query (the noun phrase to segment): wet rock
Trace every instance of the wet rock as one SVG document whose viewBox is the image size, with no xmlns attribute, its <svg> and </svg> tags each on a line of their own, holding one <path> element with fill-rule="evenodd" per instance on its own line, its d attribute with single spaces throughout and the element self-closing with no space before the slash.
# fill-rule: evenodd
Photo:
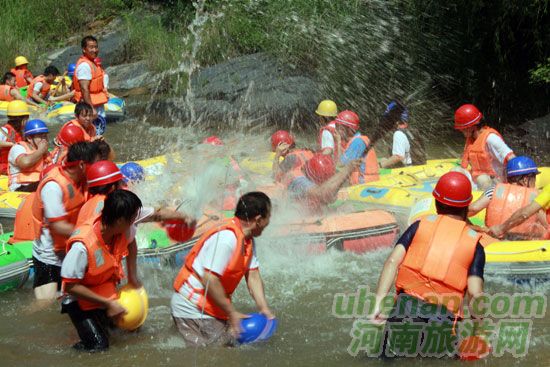
<svg viewBox="0 0 550 367">
<path fill-rule="evenodd" d="M 126 58 L 126 46 L 128 42 L 128 36 L 127 32 L 116 30 L 100 36 L 98 37 L 100 52 L 100 56 L 102 59 L 103 67 L 120 64 L 124 62 Z M 61 71 L 66 69 L 68 64 L 75 63 L 82 54 L 82 50 L 80 46 L 80 39 L 78 39 L 75 44 L 55 51 L 48 55 L 47 58 L 48 63 L 54 65 Z"/>
<path fill-rule="evenodd" d="M 313 118 L 312 112 L 319 100 L 318 88 L 315 81 L 308 76 L 300 75 L 295 71 L 283 66 L 270 56 L 266 54 L 254 54 L 237 58 L 220 64 L 205 68 L 194 74 L 191 80 L 193 97 L 192 110 L 184 101 L 184 97 L 157 102 L 153 109 L 159 113 L 166 111 L 182 120 L 188 120 L 194 111 L 195 121 L 205 125 L 214 125 L 224 122 L 229 125 L 236 123 L 240 126 L 248 124 L 252 125 L 267 124 L 289 128 L 293 121 L 298 121 L 305 126 L 309 125 L 309 120 Z"/>
<path fill-rule="evenodd" d="M 108 67 L 106 71 L 109 76 L 109 89 L 119 91 L 134 91 L 139 90 L 146 93 L 146 88 L 151 85 L 154 79 L 153 74 L 148 69 L 144 61 L 140 61 L 138 62 Z"/>
<path fill-rule="evenodd" d="M 528 155 L 534 157 L 539 164 L 550 164 L 550 157 L 546 156 L 550 149 L 550 114 L 545 116 L 532 120 L 522 124 L 515 131 L 515 135 L 519 138 L 514 140 L 517 147 L 515 150 L 516 155 Z"/>
</svg>

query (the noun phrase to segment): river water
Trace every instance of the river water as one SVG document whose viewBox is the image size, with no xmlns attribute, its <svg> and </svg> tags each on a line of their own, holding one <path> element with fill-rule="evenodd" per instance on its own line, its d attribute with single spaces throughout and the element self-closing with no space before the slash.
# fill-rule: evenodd
<svg viewBox="0 0 550 367">
<path fill-rule="evenodd" d="M 266 343 L 235 348 L 186 348 L 173 325 L 170 314 L 171 285 L 178 268 L 140 263 L 139 273 L 150 296 L 149 316 L 143 327 L 135 333 L 113 332 L 109 352 L 96 354 L 78 353 L 69 347 L 77 341 L 77 335 L 67 315 L 60 315 L 58 303 L 40 309 L 34 303 L 30 281 L 23 288 L 0 295 L 0 353 L 3 366 L 55 365 L 60 367 L 77 365 L 86 366 L 107 365 L 128 366 L 164 365 L 183 366 L 255 366 L 259 365 L 282 366 L 341 366 L 386 365 L 381 361 L 352 356 L 346 351 L 352 340 L 350 334 L 354 320 L 335 317 L 332 312 L 335 293 L 353 293 L 361 286 L 375 287 L 388 249 L 362 255 L 332 251 L 322 254 L 312 254 L 305 245 L 274 240 L 269 229 L 258 241 L 258 254 L 269 304 L 279 319 L 279 331 Z M 109 125 L 106 137 L 115 147 L 120 161 L 140 159 L 176 150 L 180 151 L 182 158 L 194 167 L 201 166 L 202 162 L 192 162 L 197 156 L 193 147 L 208 133 L 179 127 L 151 125 L 143 121 L 130 119 L 122 123 Z M 527 355 L 519 360 L 508 353 L 500 357 L 492 357 L 472 365 L 505 366 L 516 365 L 547 366 L 550 355 L 550 319 L 546 316 L 534 320 Z M 266 149 L 269 133 L 244 134 L 230 133 L 220 134 L 229 144 L 238 147 L 230 152 L 235 155 L 254 155 Z M 160 179 L 165 190 L 142 188 L 139 191 L 145 204 L 156 204 L 172 197 L 170 188 L 187 184 L 189 173 L 183 174 L 176 169 L 183 164 L 172 166 L 173 177 L 164 174 Z M 548 283 L 540 283 L 530 286 L 518 285 L 505 279 L 487 277 L 486 284 L 487 292 L 539 292 L 548 297 L 549 292 Z M 452 150 L 461 151 L 461 138 L 455 136 L 447 145 L 431 144 L 430 150 L 432 157 L 452 156 Z M 234 296 L 236 307 L 243 312 L 254 312 L 254 305 L 242 284 Z M 407 359 L 414 365 L 438 366 L 459 361 Z M 313 142 L 303 136 L 302 141 Z"/>
</svg>

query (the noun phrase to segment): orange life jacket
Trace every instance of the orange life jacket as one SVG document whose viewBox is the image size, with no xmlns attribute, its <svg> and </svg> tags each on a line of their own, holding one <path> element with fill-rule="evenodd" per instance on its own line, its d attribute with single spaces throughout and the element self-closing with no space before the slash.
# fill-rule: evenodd
<svg viewBox="0 0 550 367">
<path fill-rule="evenodd" d="M 495 134 L 501 138 L 503 137 L 494 129 L 486 126 L 481 128 L 480 133 L 477 139 L 467 139 L 462 159 L 461 166 L 466 169 L 470 164 L 472 177 L 475 179 L 482 174 L 486 174 L 493 177 L 500 177 L 503 173 L 496 173 L 492 167 L 493 158 L 487 148 L 487 139 L 491 133 Z"/>
<path fill-rule="evenodd" d="M 336 131 L 336 126 L 334 121 L 333 121 L 322 127 L 321 128 L 319 132 L 318 143 L 321 150 L 327 149 L 329 148 L 322 148 L 322 136 L 324 131 L 328 131 L 333 137 L 334 142 L 335 146 L 333 150 L 333 157 L 335 161 L 339 159 L 340 154 L 345 150 L 345 142 L 341 141 L 341 146 L 339 147 L 336 146 L 336 137 L 335 139 Z"/>
<path fill-rule="evenodd" d="M 377 160 L 377 156 L 374 148 L 368 148 L 367 154 L 363 156 L 363 162 L 361 166 L 350 175 L 350 184 L 355 185 L 379 180 L 379 168 Z M 345 149 L 347 150 L 355 139 L 360 139 L 364 142 L 367 147 L 369 147 L 370 141 L 368 137 L 364 135 L 358 135 L 351 138 L 348 142 Z"/>
<path fill-rule="evenodd" d="M 32 78 L 33 78 L 33 76 L 29 69 L 20 69 L 12 68 L 11 71 L 16 77 L 16 86 L 17 88 L 21 88 L 26 86 L 30 83 L 28 83 L 26 77 L 28 76 Z"/>
<path fill-rule="evenodd" d="M 27 95 L 29 99 L 31 99 L 34 93 L 34 87 L 36 83 L 41 82 L 42 84 L 41 90 L 40 90 L 39 94 L 41 98 L 45 99 L 47 96 L 49 92 L 50 88 L 50 84 L 46 82 L 45 77 L 42 75 L 38 75 L 40 76 L 35 77 L 29 85 Z"/>
<path fill-rule="evenodd" d="M 88 264 L 84 278 L 78 281 L 79 284 L 85 286 L 93 292 L 103 297 L 111 299 L 116 299 L 117 295 L 116 285 L 124 276 L 122 264 L 122 258 L 127 251 L 128 243 L 127 237 L 123 234 L 117 236 L 112 247 L 104 243 L 101 233 L 101 225 L 100 216 L 93 222 L 89 222 L 77 227 L 66 243 L 68 252 L 75 242 L 79 242 L 83 243 L 87 251 Z M 82 310 L 90 310 L 103 307 L 99 304 L 79 298 L 78 302 Z M 69 279 L 64 279 L 64 285 L 68 281 L 72 281 Z"/>
<path fill-rule="evenodd" d="M 64 146 L 56 146 L 51 153 L 51 157 L 53 165 L 54 164 L 61 164 L 66 157 L 68 153 L 68 148 Z"/>
<path fill-rule="evenodd" d="M 285 158 L 285 160 L 290 157 L 294 157 L 294 164 L 289 171 L 301 169 L 308 160 L 312 158 L 314 154 L 312 151 L 305 149 L 298 149 L 289 153 Z M 276 175 L 275 180 L 277 182 L 282 182 L 285 176 L 288 171 L 286 172 L 280 172 Z"/>
<path fill-rule="evenodd" d="M 11 186 L 15 179 L 20 185 L 24 185 L 34 183 L 40 181 L 42 170 L 43 172 L 44 168 L 51 164 L 51 158 L 49 153 L 46 153 L 32 167 L 24 168 L 20 168 L 20 172 L 18 174 L 12 175 L 10 165 L 8 165 L 8 184 Z M 22 141 L 17 144 L 22 146 L 25 150 L 25 154 L 31 154 L 37 150 L 29 143 L 25 141 Z"/>
<path fill-rule="evenodd" d="M 91 101 L 93 106 L 99 106 L 105 104 L 108 100 L 108 94 L 104 85 L 104 73 L 103 69 L 90 60 L 86 56 L 81 56 L 77 62 L 75 71 L 77 70 L 80 64 L 87 63 L 90 67 L 92 74 L 92 79 L 90 80 L 89 89 Z M 78 81 L 76 72 L 73 77 L 73 88 L 75 92 L 74 96 L 75 102 L 80 102 L 83 98 L 82 92 L 79 80 Z"/>
<path fill-rule="evenodd" d="M 194 303 L 200 311 L 204 309 L 205 313 L 216 318 L 226 320 L 228 319 L 228 315 L 219 307 L 215 303 L 208 294 L 204 297 L 204 289 L 199 289 L 193 288 L 188 280 L 191 275 L 200 281 L 200 277 L 193 268 L 193 264 L 204 244 L 212 235 L 224 230 L 230 230 L 236 235 L 237 239 L 236 247 L 226 268 L 219 278 L 226 295 L 229 299 L 239 284 L 244 275 L 248 272 L 249 266 L 253 256 L 253 239 L 246 240 L 239 219 L 235 217 L 228 220 L 222 225 L 214 227 L 201 236 L 188 255 L 184 264 L 174 281 L 173 286 L 177 293 L 185 282 L 193 291 L 189 294 L 188 299 Z M 195 303 L 193 296 L 196 293 L 200 295 L 198 303 Z"/>
<path fill-rule="evenodd" d="M 486 210 L 485 225 L 488 227 L 504 223 L 513 213 L 521 208 L 530 204 L 535 199 L 539 191 L 535 188 L 530 188 L 512 184 L 498 183 L 493 191 L 493 195 Z M 540 235 L 542 238 L 542 227 L 538 225 L 537 215 L 533 215 L 521 224 L 511 229 L 508 233 L 535 236 Z"/>
<path fill-rule="evenodd" d="M 63 195 L 63 202 L 65 210 L 67 214 L 59 218 L 52 218 L 48 219 L 49 222 L 63 220 L 75 225 L 77 220 L 78 214 L 85 201 L 85 194 L 82 188 L 72 181 L 61 166 L 54 166 L 43 178 L 38 187 L 36 192 L 37 194 L 35 200 L 33 200 L 32 212 L 35 232 L 35 238 L 39 238 L 42 228 L 47 226 L 44 220 L 44 206 L 41 197 L 41 191 L 45 184 L 51 181 L 56 182 L 61 188 Z M 55 251 L 65 251 L 67 237 L 58 234 L 50 227 L 50 231 L 53 241 Z"/>
<path fill-rule="evenodd" d="M 443 305 L 451 312 L 458 316 L 462 316 L 462 303 L 467 284 L 468 272 L 474 257 L 476 248 L 480 235 L 469 227 L 466 222 L 441 215 L 430 215 L 421 220 L 417 231 L 398 270 L 395 286 L 397 293 L 403 292 L 425 301 L 429 303 Z"/>
<path fill-rule="evenodd" d="M 90 223 L 95 221 L 100 216 L 103 209 L 105 198 L 106 200 L 106 195 L 101 194 L 97 194 L 88 198 L 88 199 L 82 206 L 78 214 L 76 225 L 77 226 L 83 225 L 85 223 Z"/>
<path fill-rule="evenodd" d="M 96 136 L 96 129 L 94 125 L 92 123 L 86 130 L 76 118 L 65 123 L 62 127 L 62 128 L 66 126 L 71 124 L 80 128 L 83 132 L 85 141 L 90 142 L 92 141 L 92 138 Z"/>
<path fill-rule="evenodd" d="M 7 85 L 3 84 L 5 85 L 0 85 L 0 101 L 12 101 L 15 99 L 14 98 L 11 94 L 11 90 L 15 88 L 14 87 Z"/>
<path fill-rule="evenodd" d="M 8 123 L 2 126 L 8 130 L 7 134 L 3 129 L 0 129 L 0 134 L 6 135 L 6 142 L 18 143 L 22 141 L 21 135 Z M 8 174 L 8 162 L 9 152 L 12 147 L 4 147 L 0 149 L 0 174 Z"/>
<path fill-rule="evenodd" d="M 14 229 L 13 234 L 8 241 L 10 243 L 15 243 L 25 241 L 30 241 L 35 239 L 35 232 L 34 223 L 32 215 L 32 208 L 34 199 L 36 195 L 36 192 L 32 192 L 22 200 L 16 212 L 14 225 Z"/>
</svg>

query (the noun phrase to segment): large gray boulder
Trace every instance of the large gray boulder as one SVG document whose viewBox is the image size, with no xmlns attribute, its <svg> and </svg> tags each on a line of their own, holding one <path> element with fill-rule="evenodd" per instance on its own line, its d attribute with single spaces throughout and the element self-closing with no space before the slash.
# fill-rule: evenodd
<svg viewBox="0 0 550 367">
<path fill-rule="evenodd" d="M 550 158 L 547 153 L 550 152 L 550 114 L 545 116 L 529 121 L 520 125 L 516 132 L 518 139 L 515 140 L 517 147 L 515 150 L 516 155 L 526 155 L 533 156 L 539 164 L 550 164 Z"/>
<path fill-rule="evenodd" d="M 204 68 L 193 74 L 191 81 L 191 104 L 185 103 L 185 96 L 171 98 L 154 102 L 152 110 L 160 114 L 166 113 L 171 117 L 190 122 L 190 117 L 194 116 L 194 122 L 203 126 L 219 127 L 221 122 L 228 126 L 236 126 L 266 124 L 289 128 L 293 121 L 298 121 L 306 127 L 314 117 L 313 112 L 319 100 L 319 91 L 316 82 L 310 77 L 299 73 L 279 63 L 271 56 L 262 53 L 239 57 L 220 64 Z"/>
<path fill-rule="evenodd" d="M 102 59 L 103 67 L 120 64 L 124 62 L 126 58 L 126 47 L 128 43 L 128 36 L 127 32 L 116 30 L 103 35 L 98 38 L 100 53 L 99 55 Z M 75 63 L 82 54 L 80 43 L 79 39 L 76 44 L 57 50 L 48 55 L 47 58 L 48 64 L 53 64 L 61 71 L 66 69 L 68 64 Z"/>
<path fill-rule="evenodd" d="M 146 88 L 152 85 L 154 80 L 154 76 L 148 69 L 144 61 L 140 61 L 138 62 L 108 67 L 105 71 L 109 76 L 109 89 L 117 91 L 128 90 L 133 90 L 137 88 Z"/>
</svg>

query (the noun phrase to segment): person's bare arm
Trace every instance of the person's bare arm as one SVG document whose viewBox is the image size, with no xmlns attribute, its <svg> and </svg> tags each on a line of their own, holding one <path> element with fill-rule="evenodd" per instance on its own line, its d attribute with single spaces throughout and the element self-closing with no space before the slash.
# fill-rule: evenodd
<svg viewBox="0 0 550 367">
<path fill-rule="evenodd" d="M 30 154 L 22 154 L 16 158 L 15 162 L 18 167 L 22 169 L 29 168 L 33 166 L 47 153 L 48 149 L 48 144 L 47 140 L 41 140 L 38 144 L 38 149 Z"/>
<path fill-rule="evenodd" d="M 468 217 L 474 216 L 482 210 L 487 208 L 489 204 L 491 199 L 484 195 L 483 195 L 477 200 L 469 205 L 468 212 Z"/>
<path fill-rule="evenodd" d="M 271 319 L 275 317 L 269 308 L 265 297 L 264 286 L 260 273 L 258 269 L 254 269 L 247 272 L 246 277 L 247 284 L 249 292 L 253 299 L 254 299 L 259 311 L 266 316 Z"/>
<path fill-rule="evenodd" d="M 513 213 L 511 217 L 507 219 L 504 223 L 490 227 L 489 232 L 490 235 L 498 238 L 502 238 L 510 229 L 515 227 L 523 223 L 530 217 L 543 208 L 535 201 L 534 201 L 526 206 L 520 209 Z"/>
<path fill-rule="evenodd" d="M 385 262 L 378 282 L 376 294 L 376 302 L 372 318 L 376 322 L 382 322 L 386 319 L 382 312 L 382 303 L 385 297 L 388 295 L 391 288 L 395 281 L 399 267 L 406 255 L 406 250 L 404 246 L 397 244 Z"/>
<path fill-rule="evenodd" d="M 338 191 L 345 182 L 351 173 L 361 165 L 362 160 L 358 159 L 350 162 L 334 175 L 326 181 L 320 185 L 317 185 L 307 192 L 307 195 L 314 200 L 325 204 L 329 204 L 335 201 Z"/>
<path fill-rule="evenodd" d="M 394 166 L 399 163 L 403 162 L 404 158 L 404 157 L 397 155 L 392 155 L 392 156 L 380 162 L 380 167 L 383 168 L 388 168 Z"/>
</svg>

